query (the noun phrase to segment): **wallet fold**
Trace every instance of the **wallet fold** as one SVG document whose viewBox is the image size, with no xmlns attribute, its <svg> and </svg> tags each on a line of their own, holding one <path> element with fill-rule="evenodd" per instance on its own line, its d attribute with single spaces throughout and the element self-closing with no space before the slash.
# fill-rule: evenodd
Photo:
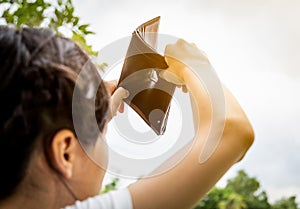
<svg viewBox="0 0 300 209">
<path fill-rule="evenodd" d="M 176 87 L 175 85 L 166 81 L 159 76 L 159 72 L 166 69 L 168 66 L 163 56 L 156 51 L 157 35 L 159 25 L 160 17 L 155 18 L 146 22 L 138 27 L 132 34 L 131 40 L 129 45 L 119 81 L 118 87 L 123 87 L 129 91 L 130 97 L 123 99 L 131 108 L 137 112 L 140 116 L 153 130 L 157 135 L 161 135 L 165 133 L 169 113 L 171 100 Z"/>
</svg>

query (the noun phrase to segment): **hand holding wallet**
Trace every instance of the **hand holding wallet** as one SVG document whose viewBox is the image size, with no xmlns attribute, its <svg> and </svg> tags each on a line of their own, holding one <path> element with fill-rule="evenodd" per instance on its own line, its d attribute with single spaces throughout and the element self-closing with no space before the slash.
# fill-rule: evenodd
<svg viewBox="0 0 300 209">
<path fill-rule="evenodd" d="M 160 77 L 159 74 L 162 70 L 165 70 L 168 66 L 163 56 L 156 52 L 157 35 L 160 17 L 157 17 L 139 26 L 132 34 L 131 40 L 123 66 L 119 82 L 118 87 L 123 87 L 129 91 L 129 96 L 123 100 L 142 117 L 141 118 L 153 129 L 158 136 L 164 134 L 167 124 L 171 100 L 176 87 L 174 84 L 168 82 Z"/>
</svg>

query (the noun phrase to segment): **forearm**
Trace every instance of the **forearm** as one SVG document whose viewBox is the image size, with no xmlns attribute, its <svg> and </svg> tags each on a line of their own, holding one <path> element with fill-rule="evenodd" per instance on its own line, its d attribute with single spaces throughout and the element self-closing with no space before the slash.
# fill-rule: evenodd
<svg viewBox="0 0 300 209">
<path fill-rule="evenodd" d="M 200 122 L 199 120 L 201 115 L 201 122 L 202 126 L 207 125 L 209 125 L 212 119 L 212 111 L 213 111 L 209 93 L 206 88 L 204 83 L 200 81 L 197 77 L 192 71 L 187 69 L 183 69 L 183 79 L 186 86 L 188 90 L 190 98 L 194 121 L 191 121 L 191 123 L 194 122 L 195 132 L 199 131 L 200 126 Z"/>
<path fill-rule="evenodd" d="M 160 208 L 179 209 L 189 208 L 208 192 L 233 164 L 237 162 L 246 152 L 252 143 L 253 141 L 253 132 L 251 126 L 241 110 L 235 110 L 234 106 L 238 105 L 235 101 L 231 101 L 232 94 L 226 91 L 227 116 L 225 120 L 225 126 L 221 140 L 215 151 L 207 161 L 201 164 L 199 162 L 199 155 L 203 148 L 205 140 L 209 131 L 209 126 L 202 126 L 199 132 L 195 139 L 196 140 L 192 149 L 188 155 L 174 168 L 166 173 L 156 177 L 141 180 L 129 187 L 132 194 L 135 207 L 135 209 L 143 208 L 146 204 L 148 209 Z"/>
<path fill-rule="evenodd" d="M 191 100 L 191 104 L 194 118 L 195 129 L 199 129 L 202 125 L 202 127 L 210 125 L 212 118 L 213 106 L 211 100 L 212 98 L 204 84 L 195 74 L 195 73 L 190 70 L 184 70 L 184 81 L 186 85 L 190 95 Z M 224 124 L 225 122 L 234 121 L 240 124 L 243 124 L 243 131 L 247 132 L 251 135 L 254 135 L 252 127 L 247 117 L 242 108 L 236 99 L 225 85 L 220 84 L 220 90 L 224 96 L 224 102 L 226 103 L 221 103 L 223 99 L 220 99 L 220 104 L 216 104 L 222 106 L 221 108 L 225 108 L 225 115 L 219 116 L 221 117 L 213 118 L 219 120 L 219 122 Z M 201 124 L 198 122 L 201 116 Z"/>
<path fill-rule="evenodd" d="M 251 143 L 247 141 L 252 138 L 248 133 L 237 130 L 241 128 L 233 121 L 226 124 L 223 136 L 219 145 L 216 150 L 212 155 L 205 163 L 199 164 L 199 154 L 203 147 L 203 143 L 205 136 L 198 136 L 197 142 L 188 155 L 173 169 L 159 176 L 147 179 L 143 179 L 129 187 L 132 196 L 135 209 L 144 208 L 147 204 L 147 209 L 157 208 L 180 209 L 189 208 L 208 192 L 224 174 L 246 151 Z M 236 137 L 232 137 L 232 131 L 239 132 Z"/>
<path fill-rule="evenodd" d="M 182 161 L 175 167 L 159 176 L 141 180 L 129 187 L 132 197 L 135 209 L 158 209 L 162 208 L 175 209 L 181 209 L 190 208 L 213 187 L 226 171 L 244 155 L 251 145 L 254 137 L 252 128 L 246 116 L 237 101 L 227 89 L 223 86 L 225 101 L 224 107 L 226 114 L 217 118 L 217 123 L 224 128 L 221 134 L 221 138 L 216 148 L 208 158 L 199 164 L 199 157 L 205 146 L 210 132 L 213 115 L 212 102 L 209 94 L 205 87 L 194 73 L 194 72 L 183 67 L 182 63 L 171 58 L 167 58 L 169 66 L 168 72 L 175 74 L 178 78 L 186 84 L 192 96 L 194 103 L 193 112 L 197 120 L 201 117 L 200 123 L 196 122 L 196 134 L 193 145 L 190 151 Z M 166 52 L 169 52 L 170 57 L 184 58 L 185 64 L 197 70 L 201 73 L 205 70 L 210 70 L 210 65 L 208 61 L 197 48 L 183 41 L 178 41 L 177 43 L 166 48 Z"/>
<path fill-rule="evenodd" d="M 248 136 L 237 141 L 232 142 L 235 143 L 239 143 L 248 149 L 253 142 L 254 138 L 254 134 L 253 129 L 247 117 L 239 103 L 226 86 L 222 85 L 220 90 L 223 91 L 225 101 L 224 105 L 223 103 L 217 105 L 223 105 L 225 109 L 225 115 L 223 115 L 212 118 L 213 105 L 212 105 L 210 96 L 207 90 L 202 83 L 197 77 L 191 70 L 184 70 L 184 81 L 188 88 L 191 100 L 191 104 L 193 113 L 194 124 L 195 130 L 198 130 L 198 134 L 204 136 L 208 137 L 206 131 L 205 133 L 206 127 L 211 127 L 209 123 L 213 120 L 217 120 L 221 127 L 223 124 L 226 128 L 222 134 L 223 135 L 228 132 L 234 136 L 239 131 L 234 131 L 233 127 Z M 244 156 L 245 152 L 242 151 L 239 160 Z M 201 115 L 201 124 L 199 121 Z"/>
<path fill-rule="evenodd" d="M 247 118 L 239 104 L 227 88 L 224 87 L 224 91 L 226 112 L 226 117 L 223 118 L 225 125 L 221 139 L 215 151 L 207 161 L 201 164 L 199 162 L 199 156 L 204 146 L 210 130 L 211 110 L 210 98 L 204 87 L 198 80 L 194 78 L 192 74 L 187 74 L 185 81 L 190 92 L 194 95 L 196 112 L 201 114 L 201 127 L 198 123 L 198 132 L 191 151 L 176 167 L 160 176 L 141 180 L 137 183 L 130 186 L 130 191 L 132 192 L 135 209 L 143 208 L 144 204 L 148 205 L 149 209 L 159 208 L 180 209 L 189 208 L 208 192 L 233 164 L 242 158 L 252 143 L 254 138 L 252 128 Z"/>
</svg>

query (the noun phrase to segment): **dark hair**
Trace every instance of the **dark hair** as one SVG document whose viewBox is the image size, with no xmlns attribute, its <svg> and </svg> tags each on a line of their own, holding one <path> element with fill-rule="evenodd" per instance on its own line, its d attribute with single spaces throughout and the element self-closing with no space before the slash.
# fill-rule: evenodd
<svg viewBox="0 0 300 209">
<path fill-rule="evenodd" d="M 36 146 L 37 142 L 42 142 L 43 146 L 48 146 L 56 132 L 65 128 L 72 130 L 76 137 L 72 116 L 72 105 L 77 110 L 84 108 L 90 108 L 94 105 L 95 110 L 93 115 L 84 114 L 77 111 L 77 117 L 81 120 L 75 122 L 80 124 L 81 130 L 78 131 L 84 132 L 86 137 L 80 140 L 81 143 L 89 144 L 93 144 L 99 132 L 94 130 L 94 126 L 90 126 L 89 122 L 91 117 L 96 117 L 97 121 L 97 127 L 102 131 L 107 120 L 109 100 L 108 94 L 102 80 L 97 88 L 96 99 L 92 100 L 87 99 L 85 95 L 86 87 L 80 86 L 81 98 L 72 104 L 72 95 L 76 87 L 75 82 L 82 68 L 88 68 L 92 74 L 89 78 L 92 79 L 89 83 L 93 83 L 93 79 L 100 79 L 99 73 L 87 55 L 72 41 L 66 38 L 55 35 L 51 30 L 43 29 L 24 28 L 18 30 L 12 27 L 0 26 L 0 93 L 1 103 L 0 126 L 0 164 L 1 168 L 0 177 L 0 199 L 4 199 L 13 193 L 26 174 L 31 155 Z"/>
</svg>

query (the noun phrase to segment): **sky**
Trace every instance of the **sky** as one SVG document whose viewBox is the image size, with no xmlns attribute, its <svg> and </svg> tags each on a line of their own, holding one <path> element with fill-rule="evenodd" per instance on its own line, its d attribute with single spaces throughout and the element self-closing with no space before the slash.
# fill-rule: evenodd
<svg viewBox="0 0 300 209">
<path fill-rule="evenodd" d="M 227 179 L 234 176 L 239 169 L 245 169 L 250 176 L 255 176 L 261 183 L 262 188 L 266 190 L 272 202 L 281 197 L 297 194 L 299 203 L 300 195 L 300 144 L 300 63 L 300 23 L 300 1 L 296 0 L 226 0 L 212 0 L 208 1 L 200 0 L 153 0 L 149 1 L 133 0 L 87 0 L 83 1 L 74 0 L 75 11 L 80 17 L 82 22 L 91 24 L 91 30 L 95 31 L 97 35 L 89 36 L 88 41 L 98 50 L 116 40 L 130 35 L 135 28 L 142 23 L 156 16 L 161 16 L 160 32 L 176 36 L 195 43 L 206 52 L 220 79 L 235 95 L 247 114 L 255 130 L 256 140 L 244 159 L 230 170 L 220 181 L 218 185 L 223 186 Z"/>
</svg>

